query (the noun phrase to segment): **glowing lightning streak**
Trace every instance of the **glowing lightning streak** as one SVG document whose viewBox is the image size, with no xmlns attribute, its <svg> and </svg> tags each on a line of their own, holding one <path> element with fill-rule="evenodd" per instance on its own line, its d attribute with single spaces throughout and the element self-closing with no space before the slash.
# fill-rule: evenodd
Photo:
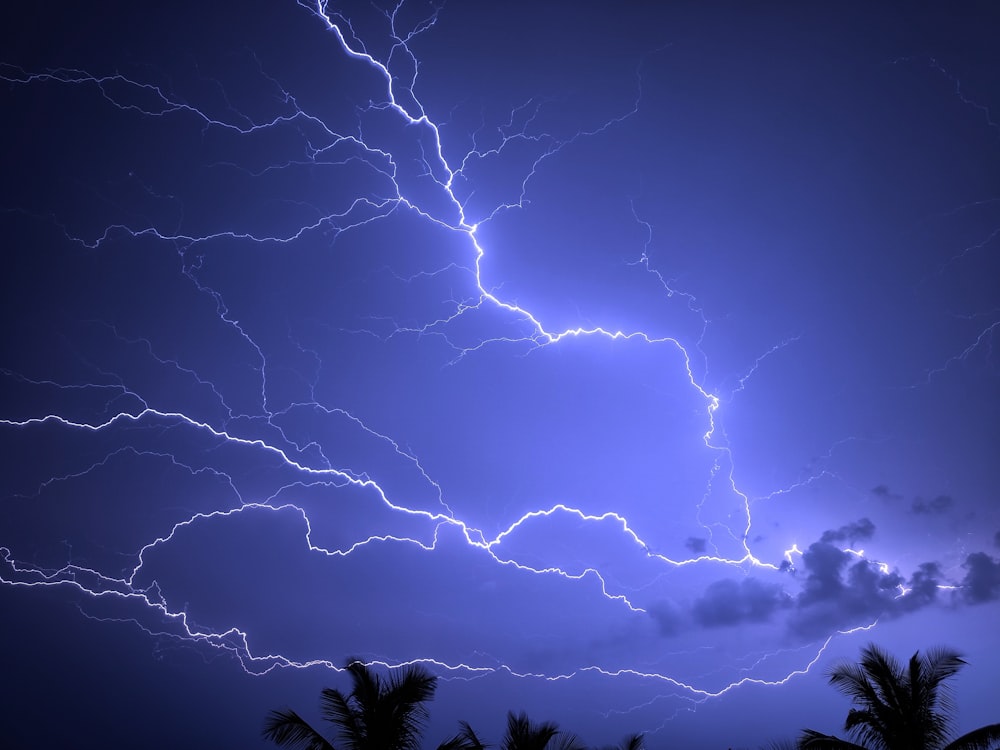
<svg viewBox="0 0 1000 750">
<path fill-rule="evenodd" d="M 391 74 L 387 65 L 377 60 L 361 46 L 353 47 L 344 35 L 342 26 L 351 27 L 344 18 L 329 16 L 326 3 L 318 3 L 314 10 L 334 33 L 345 53 L 368 64 L 382 73 L 387 86 L 390 108 L 402 116 L 412 125 L 430 129 L 434 146 L 434 165 L 427 165 L 430 175 L 443 172 L 444 180 L 434 179 L 446 191 L 460 219 L 454 224 L 437 219 L 400 194 L 380 202 L 358 197 L 344 212 L 326 216 L 287 235 L 258 235 L 247 232 L 223 231 L 200 236 L 163 233 L 153 227 L 134 229 L 122 224 L 110 225 L 94 240 L 85 243 L 67 232 L 68 237 L 90 248 L 101 247 L 115 231 L 124 231 L 134 237 L 151 236 L 184 247 L 221 238 L 262 242 L 288 243 L 324 226 L 333 224 L 341 232 L 385 216 L 401 204 L 418 212 L 422 217 L 451 230 L 463 232 L 470 240 L 475 252 L 475 277 L 480 296 L 479 302 L 471 306 L 460 306 L 449 321 L 480 305 L 490 304 L 529 322 L 534 334 L 528 338 L 534 346 L 546 346 L 570 337 L 597 335 L 613 339 L 637 339 L 649 344 L 668 343 L 683 355 L 689 382 L 706 401 L 709 427 L 704 436 L 705 443 L 710 447 L 715 428 L 713 415 L 719 404 L 718 399 L 695 382 L 687 352 L 675 338 L 653 336 L 640 332 L 578 327 L 552 333 L 527 309 L 502 299 L 485 288 L 482 281 L 481 262 L 486 253 L 475 235 L 480 223 L 468 224 L 464 207 L 453 192 L 453 183 L 459 172 L 451 169 L 443 155 L 439 128 L 426 114 L 413 93 L 417 67 L 406 43 L 415 35 L 433 26 L 436 16 L 428 18 L 404 39 L 397 36 L 394 51 L 400 50 L 414 62 L 413 77 L 405 89 L 418 114 L 414 115 L 398 100 L 397 79 Z M 445 515 L 413 510 L 391 503 L 374 481 L 335 469 L 317 470 L 296 462 L 283 451 L 260 440 L 248 440 L 193 420 L 183 414 L 152 409 L 142 402 L 144 408 L 136 413 L 122 413 L 101 424 L 74 422 L 55 415 L 21 421 L 1 420 L 3 424 L 22 427 L 56 421 L 68 427 L 101 430 L 123 420 L 138 422 L 149 417 L 179 420 L 227 441 L 250 445 L 278 454 L 287 465 L 307 474 L 334 474 L 337 481 L 362 485 L 377 492 L 382 502 L 395 511 L 423 516 L 434 522 L 457 525 L 461 528 L 468 542 L 489 551 L 497 562 L 537 573 L 555 573 L 570 578 L 597 577 L 605 597 L 621 601 L 634 611 L 643 611 L 630 604 L 625 596 L 608 594 L 602 575 L 590 567 L 576 576 L 555 568 L 535 568 L 495 556 L 492 549 L 524 522 L 559 511 L 576 515 L 583 521 L 598 521 L 611 518 L 620 523 L 625 534 L 645 550 L 649 548 L 619 515 L 610 513 L 597 516 L 561 505 L 542 511 L 531 512 L 516 521 L 490 541 L 486 541 L 480 532 L 453 518 L 449 508 Z M 296 120 L 319 126 L 332 140 L 331 145 L 346 143 L 361 149 L 369 165 L 374 157 L 385 164 L 377 169 L 392 180 L 396 173 L 389 153 L 371 148 L 360 139 L 333 133 L 320 120 L 295 109 L 293 114 L 278 116 L 266 122 L 238 125 L 207 116 L 195 107 L 174 99 L 158 86 L 136 83 L 120 75 L 96 78 L 82 71 L 65 69 L 41 74 L 27 74 L 6 65 L 2 72 L 5 79 L 19 83 L 49 82 L 96 85 L 104 98 L 120 109 L 155 116 L 184 113 L 201 119 L 205 127 L 219 127 L 245 134 Z M 169 540 L 178 528 L 201 519 L 235 511 L 219 511 L 212 514 L 198 514 L 175 526 L 171 533 L 143 547 L 139 554 L 140 564 L 126 580 L 104 581 L 109 591 L 129 589 L 138 570 L 145 550 Z M 747 562 L 762 564 L 747 549 L 744 558 L 735 560 L 707 555 L 687 560 L 675 560 L 663 555 L 650 553 L 654 557 L 674 566 L 709 561 L 736 564 Z M 189 270 L 186 274 L 204 291 L 215 298 L 221 318 L 238 330 L 264 361 L 264 355 L 234 319 L 230 319 L 220 295 L 202 285 Z M 308 543 L 311 550 L 334 554 L 347 554 L 365 544 L 390 538 L 374 536 L 356 543 L 346 550 L 325 550 Z M 75 579 L 83 570 L 70 566 L 63 571 L 67 578 L 55 574 L 45 577 L 46 585 Z M 549 149 L 536 161 L 524 182 L 521 201 L 528 182 L 541 161 L 559 150 L 563 143 Z M 120 98 L 122 91 L 157 103 L 155 108 Z M 595 130 L 576 134 L 575 138 L 599 133 L 633 113 L 611 120 Z M 146 604 L 161 609 L 166 616 L 177 617 L 180 613 L 170 612 L 164 603 L 145 598 Z M 262 406 L 267 414 L 267 384 L 262 382 Z M 250 504 L 242 507 L 268 507 L 276 510 L 290 507 Z M 492 219 L 499 210 L 517 207 L 507 204 L 495 210 L 485 221 Z M 206 636 L 185 627 L 189 636 L 200 638 Z M 390 16 L 393 27 L 400 4 Z M 417 463 L 415 458 L 401 452 L 393 441 L 396 451 Z M 436 322 L 421 329 L 425 334 Z M 192 372 L 172 361 L 173 366 Z M 471 152 L 463 162 L 463 169 L 471 156 Z M 365 208 L 369 215 L 357 216 Z M 220 393 L 212 388 L 224 405 Z M 462 356 L 474 349 L 464 349 Z M 424 478 L 431 481 L 421 467 Z M 484 341 L 477 348 L 492 342 Z"/>
<path fill-rule="evenodd" d="M 317 129 L 328 142 L 317 153 L 343 147 L 384 177 L 393 195 L 379 199 L 362 197 L 286 235 L 223 231 L 201 235 L 162 232 L 152 227 L 132 228 L 121 223 L 108 226 L 96 239 L 84 241 L 65 230 L 67 237 L 89 248 L 98 248 L 118 232 L 175 243 L 184 258 L 186 248 L 220 238 L 286 244 L 314 232 L 332 228 L 337 234 L 377 221 L 404 206 L 438 227 L 467 236 L 474 254 L 473 273 L 479 299 L 458 304 L 451 315 L 415 328 L 398 328 L 394 333 L 433 333 L 473 310 L 490 305 L 526 323 L 531 333 L 519 338 L 495 338 L 459 348 L 458 358 L 491 344 L 528 343 L 533 349 L 556 344 L 569 338 L 592 336 L 672 346 L 682 357 L 688 382 L 704 402 L 707 425 L 703 444 L 725 458 L 725 467 L 717 462 L 713 475 L 723 470 L 731 491 L 742 499 L 745 524 L 738 534 L 727 526 L 726 531 L 742 545 L 745 555 L 736 559 L 711 554 L 678 560 L 652 551 L 622 515 L 612 512 L 596 515 L 562 504 L 524 514 L 491 539 L 456 517 L 442 497 L 441 490 L 409 451 L 347 412 L 319 407 L 355 422 L 360 429 L 390 445 L 396 454 L 415 466 L 424 480 L 435 488 L 443 512 L 420 511 L 391 501 L 377 482 L 364 475 L 334 467 L 324 455 L 325 467 L 313 468 L 260 438 L 244 438 L 181 413 L 154 409 L 125 386 L 55 386 L 64 387 L 110 387 L 137 399 L 142 407 L 133 413 L 122 412 L 103 422 L 76 421 L 54 414 L 20 420 L 0 419 L 0 424 L 25 430 L 53 423 L 75 430 L 101 431 L 122 423 L 163 420 L 188 426 L 222 441 L 265 451 L 298 473 L 335 486 L 353 485 L 375 493 L 381 503 L 394 512 L 436 523 L 433 543 L 397 536 L 371 536 L 341 549 L 327 549 L 312 543 L 310 519 L 297 504 L 277 502 L 277 493 L 263 502 L 241 502 L 237 507 L 192 515 L 137 551 L 137 562 L 128 575 L 118 579 L 83 566 L 69 564 L 50 572 L 15 562 L 9 549 L 0 548 L 4 571 L 0 580 L 12 586 L 71 586 L 99 598 L 111 597 L 140 602 L 177 627 L 177 631 L 157 632 L 133 619 L 146 633 L 195 640 L 232 653 L 249 673 L 261 674 L 278 667 L 337 666 L 327 661 L 298 662 L 276 654 L 253 654 L 248 633 L 235 628 L 217 634 L 193 626 L 185 612 L 170 608 L 155 586 L 143 589 L 135 585 L 147 552 L 170 541 L 178 530 L 210 518 L 227 517 L 249 510 L 300 514 L 309 551 L 343 557 L 366 545 L 384 541 L 405 542 L 434 550 L 438 529 L 445 525 L 459 529 L 468 543 L 488 553 L 496 563 L 534 573 L 558 575 L 570 580 L 597 579 L 603 596 L 641 613 L 624 594 L 610 593 L 604 578 L 594 567 L 573 574 L 556 567 L 532 567 L 498 554 L 503 542 L 524 524 L 559 513 L 574 516 L 584 522 L 611 522 L 646 555 L 676 568 L 706 562 L 779 568 L 754 557 L 747 543 L 751 525 L 749 498 L 737 488 L 729 447 L 715 443 L 718 398 L 696 381 L 688 351 L 676 338 L 593 326 L 551 331 L 530 311 L 488 289 L 481 274 L 485 251 L 477 235 L 478 228 L 502 212 L 524 206 L 529 183 L 542 162 L 576 139 L 601 133 L 638 111 L 639 97 L 631 110 L 567 141 L 553 141 L 536 160 L 522 183 L 518 202 L 499 206 L 478 221 L 470 221 L 454 185 L 473 158 L 483 158 L 488 152 L 470 151 L 455 170 L 444 156 L 440 127 L 430 119 L 414 93 L 419 66 L 407 43 L 436 24 L 436 11 L 403 36 L 394 30 L 402 2 L 387 14 L 394 41 L 386 63 L 379 60 L 360 41 L 347 18 L 330 12 L 324 0 L 311 5 L 301 0 L 297 3 L 323 21 L 346 55 L 380 72 L 389 98 L 383 106 L 402 117 L 408 125 L 428 131 L 432 150 L 424 171 L 445 193 L 456 218 L 441 217 L 400 192 L 393 154 L 365 143 L 364 138 L 335 133 L 323 121 L 302 111 L 286 91 L 284 99 L 294 110 L 265 122 L 237 124 L 211 117 L 150 84 L 139 84 L 121 75 L 94 77 L 82 71 L 65 69 L 32 75 L 11 66 L 0 66 L 0 77 L 20 85 L 41 82 L 95 86 L 114 107 L 148 116 L 184 115 L 200 119 L 204 128 L 218 127 L 244 135 L 294 121 Z M 589 671 L 612 677 L 629 676 L 666 683 L 701 702 L 747 684 L 780 685 L 812 669 L 835 636 L 828 637 L 805 666 L 774 682 L 746 676 L 713 691 L 657 673 L 589 666 L 561 675 L 518 673 L 505 666 L 450 665 L 431 659 L 420 660 L 463 678 L 499 671 L 558 682 Z M 281 413 L 268 411 L 265 354 L 230 315 L 221 295 L 197 280 L 198 261 L 185 259 L 185 275 L 216 302 L 219 316 L 248 342 L 261 360 L 261 410 L 271 426 Z M 658 278 L 668 295 L 684 294 L 691 309 L 700 313 L 692 296 L 674 289 L 651 265 L 645 249 L 638 263 Z M 409 62 L 411 72 L 405 84 L 389 68 L 396 54 Z M 191 369 L 156 356 L 149 341 L 133 341 L 147 347 L 150 355 L 203 382 Z M 762 355 L 739 383 L 739 391 L 763 359 L 793 339 Z M 278 428 L 281 438 L 301 452 L 307 449 Z M 234 415 L 216 388 L 211 386 L 231 419 Z M 505 135 L 500 149 L 519 135 Z M 69 479 L 70 473 L 47 483 Z M 785 554 L 789 562 L 796 547 Z"/>
</svg>

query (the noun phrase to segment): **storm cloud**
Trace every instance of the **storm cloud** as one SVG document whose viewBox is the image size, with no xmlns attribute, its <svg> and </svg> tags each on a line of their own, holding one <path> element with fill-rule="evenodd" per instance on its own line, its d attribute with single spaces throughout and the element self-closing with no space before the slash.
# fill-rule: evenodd
<svg viewBox="0 0 1000 750">
<path fill-rule="evenodd" d="M 789 626 L 794 633 L 807 637 L 815 637 L 833 628 L 844 629 L 869 624 L 893 606 L 903 580 L 897 572 L 884 572 L 875 564 L 825 542 L 815 542 L 804 552 L 802 562 L 805 578 L 802 592 L 796 601 L 796 608 L 790 619 Z"/>
<path fill-rule="evenodd" d="M 988 602 L 1000 598 L 1000 562 L 984 552 L 977 552 L 969 555 L 962 566 L 967 570 L 962 582 L 962 592 L 966 601 L 973 604 Z"/>
<path fill-rule="evenodd" d="M 920 515 L 936 515 L 944 513 L 950 510 L 954 505 L 954 500 L 951 496 L 945 495 L 939 495 L 930 500 L 925 500 L 919 497 L 914 500 L 911 506 L 913 513 Z"/>
<path fill-rule="evenodd" d="M 693 553 L 699 555 L 705 553 L 707 549 L 707 541 L 705 538 L 697 537 L 688 537 L 684 542 L 685 547 Z"/>
<path fill-rule="evenodd" d="M 845 542 L 852 544 L 860 540 L 867 540 L 872 538 L 875 532 L 875 525 L 869 518 L 865 517 L 855 522 L 847 524 L 835 530 L 829 530 L 823 533 L 820 539 L 822 543 Z"/>
<path fill-rule="evenodd" d="M 790 600 L 779 585 L 765 583 L 753 577 L 748 577 L 739 581 L 731 579 L 718 580 L 708 586 L 703 596 L 695 601 L 692 610 L 693 617 L 696 623 L 705 627 L 716 627 L 734 625 L 746 622 L 763 622 L 769 620 L 776 611 L 790 605 Z"/>
</svg>

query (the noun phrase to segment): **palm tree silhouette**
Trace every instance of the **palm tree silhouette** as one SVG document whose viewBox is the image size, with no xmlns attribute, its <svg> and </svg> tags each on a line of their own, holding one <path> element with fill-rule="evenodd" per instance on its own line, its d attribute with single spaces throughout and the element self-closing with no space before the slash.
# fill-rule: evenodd
<svg viewBox="0 0 1000 750">
<path fill-rule="evenodd" d="M 321 691 L 321 716 L 335 727 L 339 750 L 419 750 L 420 735 L 428 715 L 425 705 L 434 695 L 437 678 L 418 665 L 412 665 L 384 679 L 360 660 L 350 659 L 345 667 L 352 680 L 352 690 L 347 696 L 337 689 L 326 688 Z M 301 748 L 305 750 L 334 750 L 334 744 L 291 709 L 272 710 L 265 721 L 263 736 L 281 746 Z"/>
<path fill-rule="evenodd" d="M 533 723 L 524 712 L 517 714 L 508 711 L 507 729 L 499 750 L 585 750 L 585 746 L 574 734 L 560 731 L 556 723 L 550 722 Z"/>
<path fill-rule="evenodd" d="M 555 723 L 549 722 L 533 723 L 524 712 L 517 714 L 509 711 L 506 732 L 500 746 L 500 750 L 587 750 L 577 736 L 571 733 L 561 731 Z M 439 746 L 437 750 L 487 750 L 490 746 L 482 741 L 467 722 L 459 722 L 461 729 L 457 735 Z M 601 750 L 643 750 L 644 735 L 640 734 L 633 734 L 627 736 L 620 744 L 601 748 Z"/>
<path fill-rule="evenodd" d="M 991 750 L 1000 747 L 1000 724 L 987 725 L 949 741 L 955 710 L 945 681 L 967 664 L 957 652 L 947 649 L 934 649 L 921 656 L 918 650 L 904 668 L 891 656 L 872 643 L 863 649 L 860 663 L 844 663 L 830 671 L 830 683 L 854 701 L 845 723 L 845 730 L 858 744 L 808 729 L 803 732 L 798 743 L 800 750 Z"/>
</svg>

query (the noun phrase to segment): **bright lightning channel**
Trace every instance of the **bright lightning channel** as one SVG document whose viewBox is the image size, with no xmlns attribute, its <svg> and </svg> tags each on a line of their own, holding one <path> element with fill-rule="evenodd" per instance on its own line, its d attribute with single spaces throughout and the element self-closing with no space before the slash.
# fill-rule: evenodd
<svg viewBox="0 0 1000 750">
<path fill-rule="evenodd" d="M 137 583 L 149 552 L 168 543 L 185 527 L 250 511 L 299 514 L 309 551 L 330 556 L 347 556 L 368 545 L 385 542 L 409 544 L 433 551 L 442 527 L 458 528 L 468 544 L 488 554 L 496 564 L 535 574 L 596 583 L 602 596 L 634 613 L 645 612 L 623 593 L 611 590 L 603 573 L 591 566 L 574 573 L 555 566 L 531 566 L 503 554 L 503 542 L 525 525 L 542 518 L 568 516 L 585 523 L 610 523 L 648 557 L 670 568 L 708 563 L 779 570 L 778 566 L 755 557 L 748 544 L 752 523 L 750 498 L 737 487 L 730 448 L 716 436 L 720 398 L 703 387 L 694 375 L 690 353 L 677 338 L 599 326 L 549 330 L 535 313 L 491 290 L 481 271 L 487 252 L 479 238 L 479 229 L 502 213 L 524 207 L 531 180 L 541 164 L 575 140 L 606 132 L 639 111 L 643 80 L 637 70 L 637 92 L 631 109 L 567 140 L 549 142 L 524 176 L 518 201 L 499 205 L 485 216 L 470 218 L 454 186 L 470 163 L 489 154 L 473 147 L 455 168 L 445 159 L 441 127 L 429 118 L 414 90 L 420 68 L 409 42 L 437 24 L 437 9 L 406 33 L 396 31 L 402 2 L 386 14 L 393 40 L 393 57 L 407 61 L 409 76 L 401 76 L 367 50 L 347 18 L 332 10 L 326 1 L 297 3 L 325 25 L 345 55 L 379 74 L 385 87 L 385 102 L 370 107 L 386 109 L 429 136 L 430 154 L 425 153 L 425 170 L 447 199 L 448 212 L 431 210 L 401 188 L 395 154 L 366 142 L 362 134 L 342 134 L 300 108 L 292 95 L 280 90 L 291 111 L 262 122 L 222 120 L 174 97 L 163 88 L 120 75 L 97 76 L 81 70 L 59 69 L 33 74 L 12 65 L 0 65 L 0 78 L 17 85 L 62 85 L 93 88 L 114 107 L 146 117 L 191 117 L 203 125 L 243 135 L 294 123 L 312 129 L 326 141 L 313 154 L 343 151 L 343 159 L 360 159 L 392 187 L 387 198 L 358 197 L 343 207 L 283 235 L 230 230 L 194 235 L 115 223 L 96 236 L 86 240 L 65 229 L 66 237 L 88 248 L 98 248 L 120 234 L 174 244 L 183 260 L 185 274 L 198 290 L 214 299 L 219 317 L 258 353 L 261 408 L 266 421 L 295 452 L 174 411 L 158 409 L 120 382 L 116 385 L 68 384 L 37 380 L 10 371 L 3 374 L 35 385 L 65 389 L 109 389 L 134 401 L 135 408 L 118 412 L 104 421 L 74 419 L 55 413 L 21 419 L 0 419 L 2 426 L 23 431 L 56 426 L 72 431 L 101 432 L 127 424 L 164 423 L 184 426 L 219 442 L 253 448 L 275 458 L 301 478 L 260 502 L 244 502 L 228 474 L 217 472 L 238 498 L 234 507 L 193 514 L 135 552 L 136 564 L 120 578 L 74 562 L 51 570 L 16 560 L 8 547 L 0 547 L 0 583 L 17 587 L 71 587 L 96 599 L 117 599 L 136 603 L 159 616 L 158 626 L 135 618 L 128 620 L 152 636 L 196 642 L 233 655 L 249 674 L 261 675 L 278 668 L 322 667 L 336 670 L 339 666 L 326 660 L 296 661 L 280 654 L 254 652 L 251 634 L 236 627 L 220 632 L 200 628 L 185 611 L 169 604 L 155 585 L 142 588 Z M 443 333 L 449 324 L 485 306 L 500 310 L 525 324 L 528 333 L 514 337 L 487 338 L 471 345 L 455 345 L 456 361 L 488 346 L 527 344 L 531 349 L 552 346 L 571 338 L 597 337 L 671 347 L 680 355 L 687 381 L 704 405 L 706 429 L 701 439 L 718 457 L 714 471 L 742 501 L 741 527 L 722 529 L 743 547 L 740 558 L 709 554 L 677 559 L 652 551 L 647 541 L 618 513 L 591 514 L 563 503 L 526 513 L 491 538 L 454 515 L 441 490 L 414 454 L 352 414 L 315 403 L 307 405 L 350 421 L 414 467 L 435 492 L 439 510 L 416 509 L 392 500 L 375 479 L 333 465 L 321 451 L 324 466 L 310 466 L 297 456 L 309 446 L 295 442 L 275 421 L 283 412 L 271 412 L 267 402 L 266 355 L 230 313 L 221 295 L 197 277 L 198 265 L 185 254 L 191 247 L 222 238 L 248 242 L 287 244 L 313 233 L 332 232 L 335 236 L 386 218 L 399 210 L 410 210 L 432 225 L 464 236 L 470 245 L 477 298 L 456 304 L 453 313 L 416 327 L 396 327 L 392 335 Z M 393 535 L 372 535 L 339 549 L 314 544 L 309 516 L 298 504 L 279 501 L 278 495 L 291 486 L 354 486 L 374 495 L 391 512 L 426 520 L 435 528 L 432 541 Z M 448 664 L 429 657 L 418 660 L 443 672 L 446 679 L 469 679 L 496 672 L 557 682 L 590 673 L 662 683 L 698 704 L 746 685 L 781 685 L 811 670 L 835 638 L 861 629 L 832 634 L 816 647 L 804 665 L 773 681 L 744 675 L 719 687 L 709 688 L 687 683 L 662 673 L 586 666 L 559 675 L 518 672 L 505 665 Z M 124 342 L 146 348 L 149 356 L 209 387 L 224 408 L 227 424 L 253 415 L 235 413 L 216 386 L 174 360 L 157 356 L 147 339 L 126 339 L 111 329 Z M 659 280 L 668 296 L 682 295 L 692 311 L 702 315 L 693 296 L 677 289 L 651 265 L 646 248 L 636 263 Z M 765 359 L 797 340 L 792 336 L 758 357 L 730 396 L 740 391 Z M 114 452 L 78 472 L 50 478 L 35 490 L 40 494 L 47 486 L 86 474 L 118 454 Z M 529 138 L 525 124 L 521 132 L 505 135 L 495 154 L 516 140 Z M 167 454 L 158 454 L 193 473 L 208 470 L 188 465 Z M 800 551 L 795 545 L 784 554 L 789 564 Z M 651 230 L 632 208 L 636 221 Z M 398 663 L 372 662 L 391 668 Z"/>
</svg>

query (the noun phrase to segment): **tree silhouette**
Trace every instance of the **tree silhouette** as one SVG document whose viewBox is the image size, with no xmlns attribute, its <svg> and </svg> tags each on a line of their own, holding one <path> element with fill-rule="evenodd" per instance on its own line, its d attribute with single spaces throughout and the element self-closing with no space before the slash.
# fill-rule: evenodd
<svg viewBox="0 0 1000 750">
<path fill-rule="evenodd" d="M 851 698 L 854 704 L 845 720 L 845 729 L 855 743 L 807 729 L 799 739 L 799 750 L 991 750 L 1000 747 L 1000 724 L 987 725 L 949 741 L 955 710 L 946 681 L 967 664 L 957 652 L 947 649 L 934 649 L 921 656 L 918 650 L 904 668 L 892 657 L 872 643 L 863 649 L 860 663 L 844 663 L 830 671 L 830 684 Z"/>
<path fill-rule="evenodd" d="M 425 705 L 434 695 L 437 678 L 418 665 L 412 665 L 384 679 L 360 660 L 348 660 L 346 670 L 352 679 L 352 691 L 347 695 L 334 688 L 324 688 L 321 693 L 321 716 L 334 727 L 338 750 L 419 750 L 420 735 L 428 715 Z M 334 744 L 291 709 L 272 710 L 265 721 L 263 736 L 281 746 L 301 748 L 305 750 L 334 750 Z"/>
<path fill-rule="evenodd" d="M 352 680 L 352 690 L 347 696 L 337 689 L 325 688 L 321 691 L 321 716 L 333 726 L 336 745 L 290 708 L 271 711 L 265 721 L 262 735 L 280 746 L 314 750 L 419 750 L 420 736 L 428 716 L 425 704 L 434 696 L 437 678 L 418 665 L 412 665 L 384 679 L 360 660 L 349 659 L 345 668 Z M 532 722 L 525 713 L 508 712 L 507 730 L 498 750 L 588 750 L 575 734 L 561 731 L 554 722 Z M 467 722 L 459 721 L 460 731 L 453 737 L 438 746 L 437 750 L 488 750 L 489 746 L 482 741 Z M 620 744 L 601 750 L 643 750 L 643 734 L 628 735 Z"/>
<path fill-rule="evenodd" d="M 575 735 L 559 730 L 557 724 L 550 722 L 533 723 L 524 712 L 517 714 L 508 711 L 507 729 L 499 750 L 585 750 L 585 746 Z"/>
<path fill-rule="evenodd" d="M 468 722 L 460 721 L 459 723 L 461 728 L 458 734 L 438 746 L 438 750 L 485 750 L 489 747 L 480 740 Z"/>
</svg>

